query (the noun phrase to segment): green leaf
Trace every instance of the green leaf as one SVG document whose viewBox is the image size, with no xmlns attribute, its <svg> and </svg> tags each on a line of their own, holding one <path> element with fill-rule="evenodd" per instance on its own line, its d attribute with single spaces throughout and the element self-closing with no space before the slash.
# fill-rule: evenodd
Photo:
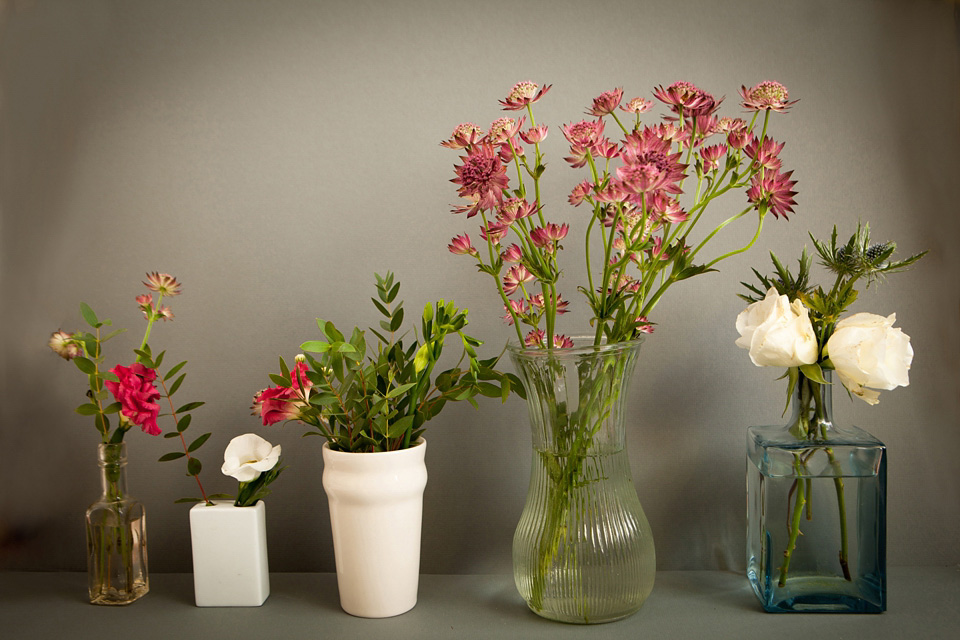
<svg viewBox="0 0 960 640">
<path fill-rule="evenodd" d="M 165 454 L 158 459 L 159 462 L 172 461 L 183 457 L 187 454 L 177 451 L 179 452 L 173 452 Z"/>
<path fill-rule="evenodd" d="M 830 384 L 824 379 L 821 368 L 818 364 L 814 363 L 814 364 L 800 366 L 800 371 L 809 379 L 819 384 Z"/>
<path fill-rule="evenodd" d="M 392 303 L 398 293 L 400 288 L 400 284 L 398 281 L 389 291 L 385 300 L 386 303 Z"/>
<path fill-rule="evenodd" d="M 188 448 L 188 452 L 194 452 L 208 440 L 212 433 L 207 433 L 202 435 L 197 438 L 190 444 Z"/>
<path fill-rule="evenodd" d="M 413 426 L 414 416 L 407 415 L 388 426 L 386 435 L 390 438 L 397 438 L 403 435 Z"/>
<path fill-rule="evenodd" d="M 119 402 L 114 402 L 104 408 L 104 413 L 115 413 L 119 412 L 123 405 Z"/>
<path fill-rule="evenodd" d="M 100 339 L 101 343 L 109 340 L 119 334 L 126 332 L 126 329 L 121 328 L 110 332 Z M 109 324 L 109 321 L 105 321 L 104 324 Z"/>
<path fill-rule="evenodd" d="M 187 373 L 183 373 L 177 378 L 170 388 L 168 392 L 168 397 L 172 397 L 177 390 L 178 390 L 184 379 Z"/>
<path fill-rule="evenodd" d="M 174 438 L 179 437 L 180 433 L 176 431 L 171 431 L 173 432 L 168 432 L 163 434 L 164 439 L 165 438 Z"/>
<path fill-rule="evenodd" d="M 389 399 L 394 398 L 401 395 L 410 389 L 416 386 L 416 383 L 407 383 L 394 388 L 389 391 L 386 396 Z"/>
<path fill-rule="evenodd" d="M 177 374 L 187 363 L 187 361 L 183 361 L 171 368 L 169 372 L 165 375 L 163 379 L 165 382 L 169 380 Z"/>
<path fill-rule="evenodd" d="M 98 328 L 103 325 L 98 319 L 96 315 L 90 306 L 83 302 L 80 302 L 80 313 L 84 320 L 93 328 Z"/>
<path fill-rule="evenodd" d="M 73 360 L 78 369 L 84 373 L 90 375 L 94 374 L 96 371 L 96 366 L 93 361 L 83 356 L 79 356 Z"/>
<path fill-rule="evenodd" d="M 90 403 L 86 403 L 79 406 L 75 409 L 76 413 L 87 416 L 96 415 L 100 413 L 100 409 L 97 405 Z"/>
<path fill-rule="evenodd" d="M 113 373 L 108 371 L 106 372 L 102 372 L 97 375 L 104 380 L 109 380 L 115 382 L 119 382 L 119 378 Z"/>
<path fill-rule="evenodd" d="M 177 409 L 176 413 L 183 413 L 191 411 L 205 404 L 205 402 L 199 401 L 197 402 L 191 402 L 184 405 Z"/>
<path fill-rule="evenodd" d="M 198 503 L 203 502 L 203 498 L 191 497 L 187 497 L 185 498 L 180 498 L 174 501 L 175 504 L 186 503 Z"/>
<path fill-rule="evenodd" d="M 214 500 L 234 500 L 234 496 L 229 494 L 221 493 L 217 493 L 213 494 L 209 494 L 207 499 Z"/>
<path fill-rule="evenodd" d="M 404 311 L 402 307 L 397 309 L 396 314 L 392 318 L 390 322 L 390 332 L 396 332 L 402 325 Z"/>
<path fill-rule="evenodd" d="M 154 367 L 152 368 L 159 369 L 162 363 L 163 359 L 165 355 L 165 351 L 163 351 L 155 358 L 154 363 Z"/>
<path fill-rule="evenodd" d="M 300 344 L 300 350 L 313 353 L 323 353 L 330 349 L 330 344 L 323 341 L 308 341 Z"/>
<path fill-rule="evenodd" d="M 187 414 L 180 418 L 177 424 L 177 431 L 180 433 L 184 432 L 189 426 L 192 420 L 192 414 Z"/>
<path fill-rule="evenodd" d="M 782 415 L 785 415 L 787 410 L 789 409 L 790 403 L 799 378 L 799 371 L 797 367 L 790 367 L 784 375 L 788 377 L 788 384 L 786 404 L 784 411 Z"/>
<path fill-rule="evenodd" d="M 277 385 L 284 388 L 292 388 L 292 384 L 289 377 L 285 377 L 281 375 L 271 373 L 269 376 L 272 382 Z"/>
<path fill-rule="evenodd" d="M 187 465 L 187 474 L 193 476 L 197 476 L 201 472 L 202 466 L 201 462 L 196 458 L 189 458 Z"/>
</svg>

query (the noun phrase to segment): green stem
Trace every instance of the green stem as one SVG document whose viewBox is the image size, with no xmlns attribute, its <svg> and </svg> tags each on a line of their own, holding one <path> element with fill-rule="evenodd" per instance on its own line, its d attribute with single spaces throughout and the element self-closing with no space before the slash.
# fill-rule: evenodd
<svg viewBox="0 0 960 640">
<path fill-rule="evenodd" d="M 795 460 L 794 466 L 798 479 L 796 486 L 796 494 L 794 507 L 789 532 L 789 539 L 787 548 L 784 553 L 783 565 L 781 565 L 778 586 L 782 588 L 786 585 L 787 575 L 792 555 L 796 547 L 796 542 L 800 532 L 800 521 L 803 515 L 804 507 L 806 500 L 806 483 L 802 481 L 802 468 L 798 454 L 794 454 Z"/>
</svg>

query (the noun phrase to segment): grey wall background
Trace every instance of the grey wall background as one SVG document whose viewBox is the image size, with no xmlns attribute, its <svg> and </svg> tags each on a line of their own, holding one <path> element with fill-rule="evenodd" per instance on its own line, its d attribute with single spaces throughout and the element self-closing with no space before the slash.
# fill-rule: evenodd
<svg viewBox="0 0 960 640">
<path fill-rule="evenodd" d="M 870 222 L 878 239 L 897 239 L 904 253 L 932 250 L 914 270 L 864 294 L 857 310 L 896 315 L 917 350 L 909 388 L 883 394 L 877 408 L 837 395 L 836 419 L 868 428 L 889 445 L 889 563 L 956 565 L 960 509 L 958 211 L 958 37 L 956 4 L 940 1 L 732 1 L 483 2 L 277 2 L 8 0 L 0 3 L 0 112 L 2 155 L 0 435 L 4 489 L 0 494 L 0 568 L 49 570 L 84 568 L 83 510 L 98 495 L 93 425 L 72 412 L 84 393 L 82 376 L 45 347 L 51 330 L 78 328 L 81 299 L 130 332 L 110 344 L 117 362 L 128 363 L 144 326 L 134 302 L 145 271 L 166 271 L 181 279 L 184 294 L 171 301 L 176 320 L 156 328 L 151 344 L 191 363 L 180 398 L 206 400 L 191 430 L 215 432 L 200 452 L 207 489 L 230 492 L 236 487 L 217 470 L 228 439 L 252 430 L 281 445 L 289 466 L 268 502 L 271 566 L 274 571 L 334 570 L 318 439 L 301 440 L 297 427 L 261 427 L 248 408 L 281 354 L 291 359 L 301 341 L 315 337 L 317 315 L 347 326 L 373 324 L 373 271 L 395 270 L 409 311 L 442 296 L 470 309 L 471 331 L 498 351 L 509 337 L 491 287 L 467 260 L 447 253 L 449 237 L 477 226 L 451 214 L 454 153 L 437 145 L 462 120 L 485 125 L 502 114 L 497 103 L 517 80 L 554 84 L 537 115 L 552 127 L 545 198 L 554 217 L 570 220 L 576 234 L 584 221 L 564 201 L 581 174 L 566 167 L 559 125 L 579 119 L 595 94 L 621 85 L 630 97 L 684 78 L 727 98 L 722 114 L 739 115 L 737 88 L 767 79 L 781 80 L 801 102 L 772 129 L 799 181 L 798 211 L 790 221 L 769 220 L 757 249 L 673 290 L 656 311 L 657 331 L 645 346 L 628 417 L 633 476 L 655 534 L 661 569 L 743 569 L 745 427 L 781 421 L 783 385 L 776 370 L 755 368 L 734 343 L 739 281 L 768 264 L 768 249 L 793 260 L 810 232 L 824 237 L 835 223 L 848 234 L 860 218 Z M 430 426 L 422 567 L 425 573 L 509 572 L 511 536 L 526 492 L 530 445 L 524 404 L 513 398 L 506 405 L 451 406 Z M 172 502 L 193 490 L 180 465 L 154 462 L 172 442 L 130 432 L 130 488 L 148 507 L 152 571 L 190 570 L 187 507 Z M 564 295 L 578 304 L 563 326 L 572 333 L 587 321 L 574 286 L 584 279 L 574 242 L 568 245 Z M 743 243 L 743 228 L 718 240 L 717 252 Z M 739 194 L 713 210 L 714 217 L 741 205 Z"/>
</svg>

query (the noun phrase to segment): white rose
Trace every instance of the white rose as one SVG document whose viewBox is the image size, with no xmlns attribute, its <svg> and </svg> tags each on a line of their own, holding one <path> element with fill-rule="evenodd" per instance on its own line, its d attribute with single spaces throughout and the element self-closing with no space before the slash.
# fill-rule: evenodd
<svg viewBox="0 0 960 640">
<path fill-rule="evenodd" d="M 270 470 L 277 464 L 281 451 L 281 445 L 273 446 L 267 441 L 254 433 L 250 433 L 233 438 L 228 445 L 224 454 L 224 463 L 221 469 L 223 474 L 234 477 L 241 482 L 249 482 L 259 477 L 262 472 Z"/>
<path fill-rule="evenodd" d="M 909 337 L 893 325 L 896 320 L 895 313 L 887 317 L 868 313 L 858 313 L 838 321 L 833 334 L 827 342 L 827 352 L 841 382 L 851 392 L 870 404 L 877 404 L 879 393 L 870 389 L 892 390 L 898 386 L 909 386 L 908 372 L 912 363 L 913 351 Z"/>
<path fill-rule="evenodd" d="M 751 304 L 737 316 L 736 327 L 741 336 L 735 343 L 739 347 L 748 349 L 751 360 L 757 366 L 793 367 L 813 363 L 818 360 L 819 348 L 807 309 L 799 299 L 791 303 L 786 295 L 778 295 L 775 288 L 771 287 L 763 300 Z"/>
</svg>

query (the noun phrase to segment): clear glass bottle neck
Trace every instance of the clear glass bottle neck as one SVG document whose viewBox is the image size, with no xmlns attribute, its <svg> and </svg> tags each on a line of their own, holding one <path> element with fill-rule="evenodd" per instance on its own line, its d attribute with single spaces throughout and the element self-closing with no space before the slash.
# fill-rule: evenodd
<svg viewBox="0 0 960 640">
<path fill-rule="evenodd" d="M 112 502 L 123 500 L 127 497 L 126 474 L 126 443 L 98 445 L 98 462 L 100 470 L 102 492 L 101 501 Z"/>
</svg>

